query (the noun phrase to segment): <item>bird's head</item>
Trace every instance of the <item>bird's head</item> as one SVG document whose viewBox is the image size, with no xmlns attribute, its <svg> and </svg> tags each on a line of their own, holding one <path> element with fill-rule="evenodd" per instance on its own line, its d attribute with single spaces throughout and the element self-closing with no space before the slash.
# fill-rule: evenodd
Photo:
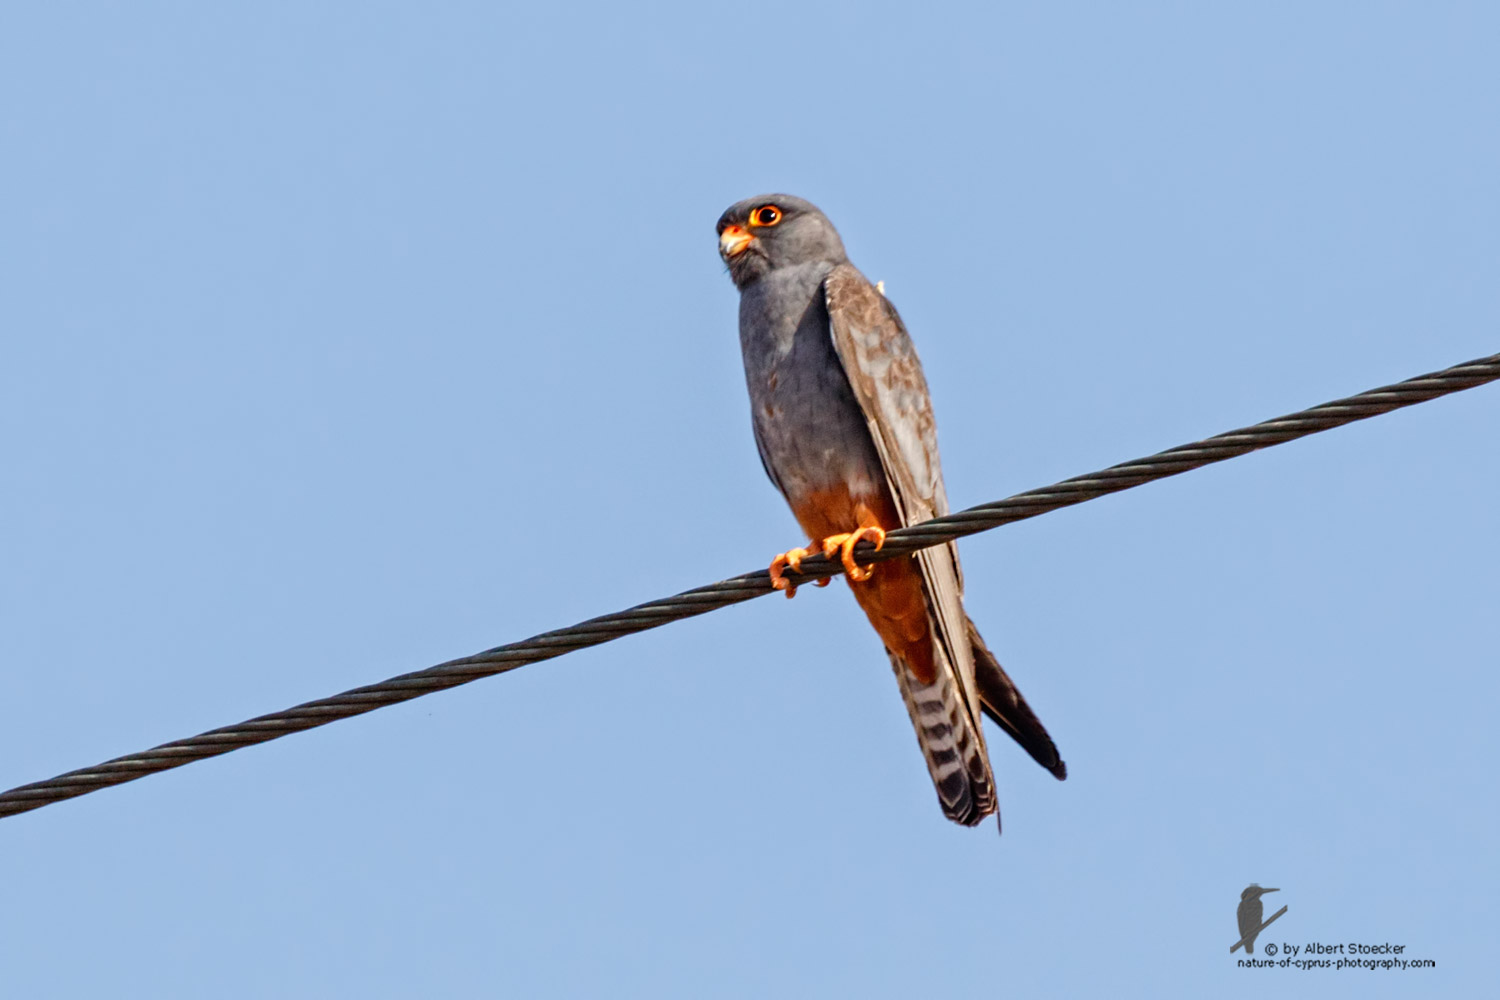
<svg viewBox="0 0 1500 1000">
<path fill-rule="evenodd" d="M 737 287 L 743 289 L 777 268 L 817 262 L 842 263 L 847 259 L 838 232 L 818 208 L 805 200 L 785 194 L 768 194 L 740 201 L 725 211 L 718 221 L 719 251 Z"/>
<path fill-rule="evenodd" d="M 1253 884 L 1244 889 L 1242 893 L 1242 901 L 1257 898 L 1266 893 L 1280 891 L 1276 888 L 1263 888 L 1257 885 Z"/>
</svg>

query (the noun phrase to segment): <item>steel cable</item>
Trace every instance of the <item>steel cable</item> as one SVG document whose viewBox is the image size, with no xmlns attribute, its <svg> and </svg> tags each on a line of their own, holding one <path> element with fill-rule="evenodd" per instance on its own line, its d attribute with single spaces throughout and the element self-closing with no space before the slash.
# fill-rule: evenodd
<svg viewBox="0 0 1500 1000">
<path fill-rule="evenodd" d="M 486 651 L 149 749 L 0 793 L 0 817 L 17 814 L 103 788 L 370 711 L 761 596 L 772 591 L 767 570 L 758 570 Z M 858 563 L 877 562 L 1038 515 L 1342 425 L 1500 379 L 1500 353 L 1223 434 L 891 532 L 880 552 L 864 541 L 854 551 Z M 844 572 L 838 562 L 820 555 L 804 560 L 801 574 L 786 574 L 796 584 Z"/>
</svg>

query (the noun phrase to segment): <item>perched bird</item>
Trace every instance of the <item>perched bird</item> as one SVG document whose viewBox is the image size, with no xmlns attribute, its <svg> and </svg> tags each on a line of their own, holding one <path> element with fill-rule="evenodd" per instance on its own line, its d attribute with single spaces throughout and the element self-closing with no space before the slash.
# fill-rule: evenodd
<svg viewBox="0 0 1500 1000">
<path fill-rule="evenodd" d="M 1254 883 L 1242 891 L 1241 902 L 1237 909 L 1237 924 L 1247 954 L 1254 954 L 1254 942 L 1261 929 L 1264 910 L 1261 896 L 1266 893 L 1280 891 L 1275 888 L 1262 888 Z"/>
<path fill-rule="evenodd" d="M 770 567 L 774 584 L 793 595 L 784 571 L 798 569 L 811 550 L 840 555 L 855 597 L 884 642 L 946 817 L 969 826 L 998 811 L 995 783 L 981 726 L 985 713 L 1059 780 L 1067 771 L 1049 735 L 984 642 L 962 606 L 962 580 L 956 547 L 951 543 L 870 567 L 856 566 L 853 547 L 863 539 L 882 546 L 886 531 L 948 513 L 928 388 L 913 344 L 894 306 L 850 264 L 836 229 L 814 204 L 780 193 L 740 201 L 724 212 L 717 225 L 720 253 L 740 294 L 739 327 L 756 443 L 768 475 L 813 543 L 776 556 Z"/>
</svg>

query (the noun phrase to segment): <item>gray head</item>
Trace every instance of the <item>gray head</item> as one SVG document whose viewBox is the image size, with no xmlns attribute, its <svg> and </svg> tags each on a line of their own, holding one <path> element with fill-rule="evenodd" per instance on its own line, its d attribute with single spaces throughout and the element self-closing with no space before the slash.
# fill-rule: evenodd
<svg viewBox="0 0 1500 1000">
<path fill-rule="evenodd" d="M 768 194 L 740 201 L 725 211 L 718 221 L 720 252 L 737 287 L 743 289 L 774 269 L 808 263 L 844 263 L 847 258 L 837 231 L 818 208 L 805 200 L 785 194 Z"/>
<path fill-rule="evenodd" d="M 1280 891 L 1274 888 L 1263 888 L 1255 884 L 1252 884 L 1242 891 L 1242 901 L 1248 900 L 1254 898 L 1258 898 L 1265 893 Z"/>
</svg>

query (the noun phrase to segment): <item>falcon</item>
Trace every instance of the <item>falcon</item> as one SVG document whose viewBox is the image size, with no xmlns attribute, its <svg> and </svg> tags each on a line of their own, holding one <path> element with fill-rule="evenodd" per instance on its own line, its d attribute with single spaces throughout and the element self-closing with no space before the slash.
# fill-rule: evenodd
<svg viewBox="0 0 1500 1000">
<path fill-rule="evenodd" d="M 739 329 L 756 442 L 765 470 L 812 542 L 776 556 L 769 567 L 774 585 L 792 597 L 795 591 L 785 575 L 813 551 L 840 558 L 854 596 L 885 645 L 945 817 L 970 826 L 998 810 L 996 787 L 981 724 L 986 714 L 1057 779 L 1066 778 L 1066 767 L 1047 732 L 983 640 L 962 606 L 962 576 L 953 542 L 873 566 L 857 566 L 852 553 L 861 539 L 881 547 L 887 531 L 948 513 L 928 387 L 914 347 L 895 306 L 850 263 L 836 229 L 817 207 L 798 197 L 775 193 L 744 200 L 726 210 L 717 223 L 719 251 L 740 294 Z"/>
</svg>

